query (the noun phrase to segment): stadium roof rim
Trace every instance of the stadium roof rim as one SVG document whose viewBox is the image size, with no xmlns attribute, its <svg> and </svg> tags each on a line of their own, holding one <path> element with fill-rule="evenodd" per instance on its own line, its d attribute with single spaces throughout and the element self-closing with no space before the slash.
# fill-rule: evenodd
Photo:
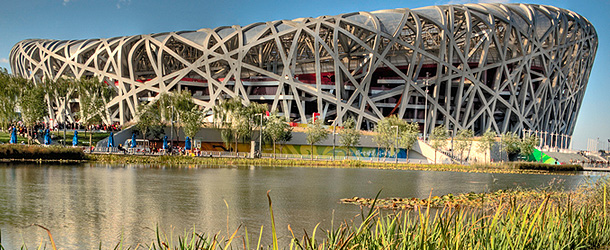
<svg viewBox="0 0 610 250">
<path fill-rule="evenodd" d="M 535 17 L 532 15 L 531 10 L 528 6 L 552 10 L 565 13 L 569 13 L 579 19 L 585 20 L 595 32 L 595 28 L 587 18 L 577 13 L 570 10 L 548 5 L 516 3 L 469 3 L 467 4 L 454 4 L 438 5 L 415 8 L 400 8 L 369 11 L 359 11 L 339 14 L 337 15 L 323 15 L 316 17 L 304 17 L 293 19 L 282 19 L 269 22 L 278 25 L 285 22 L 292 23 L 301 23 L 309 19 L 316 19 L 338 17 L 344 17 L 366 13 L 374 15 L 384 13 L 413 11 L 425 16 L 438 24 L 442 24 L 442 20 L 439 19 L 441 13 L 439 11 L 445 8 L 466 7 L 475 10 L 492 14 L 499 18 L 511 16 L 509 10 L 517 13 L 522 17 L 527 17 L 526 21 L 532 22 Z M 70 42 L 77 43 L 83 41 L 110 40 L 128 37 L 136 37 L 144 35 L 157 36 L 163 36 L 173 33 L 184 34 L 182 33 L 204 32 L 208 34 L 211 32 L 218 32 L 224 29 L 232 29 L 239 28 L 244 31 L 262 25 L 266 25 L 267 22 L 255 22 L 243 26 L 235 25 L 228 26 L 226 25 L 213 28 L 202 28 L 194 30 L 167 31 L 154 33 L 120 36 L 105 38 L 77 39 L 64 40 L 58 39 L 36 39 L 38 38 L 25 39 L 14 45 L 15 48 L 19 43 L 36 42 Z M 510 22 L 508 18 L 503 21 Z"/>
</svg>

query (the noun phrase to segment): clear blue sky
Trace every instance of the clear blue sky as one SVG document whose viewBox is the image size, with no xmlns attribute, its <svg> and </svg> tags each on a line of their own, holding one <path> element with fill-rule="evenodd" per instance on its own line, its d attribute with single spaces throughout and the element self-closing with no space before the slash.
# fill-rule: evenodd
<svg viewBox="0 0 610 250">
<path fill-rule="evenodd" d="M 340 1 L 324 0 L 289 1 L 257 0 L 192 1 L 178 0 L 23 0 L 5 2 L 0 9 L 0 67 L 9 68 L 8 59 L 11 47 L 19 41 L 27 38 L 71 39 L 106 38 L 110 37 L 218 27 L 226 25 L 245 25 L 255 22 L 339 14 L 360 11 L 369 11 L 398 8 L 415 8 L 433 5 L 462 3 L 493 2 L 515 2 L 515 0 L 476 0 L 470 1 L 454 0 L 446 1 L 398 0 L 382 1 L 344 0 Z M 610 30 L 609 19 L 610 0 L 562 0 L 544 1 L 523 1 L 522 3 L 544 4 L 572 10 L 586 17 L 596 28 L 599 38 L 599 47 L 587 90 L 575 129 L 573 147 L 577 149 L 587 149 L 587 138 L 599 139 L 605 142 L 610 136 L 610 85 L 606 83 L 608 78 L 610 39 Z"/>
</svg>

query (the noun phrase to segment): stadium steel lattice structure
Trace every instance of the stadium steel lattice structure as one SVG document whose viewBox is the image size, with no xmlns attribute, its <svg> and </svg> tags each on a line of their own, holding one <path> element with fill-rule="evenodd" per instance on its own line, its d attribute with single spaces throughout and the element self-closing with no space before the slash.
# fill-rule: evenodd
<svg viewBox="0 0 610 250">
<path fill-rule="evenodd" d="M 24 40 L 14 46 L 9 57 L 13 73 L 38 81 L 48 78 L 95 76 L 117 89 L 118 95 L 106 105 L 110 115 L 105 121 L 124 123 L 134 119 L 139 104 L 154 100 L 160 93 L 175 90 L 190 91 L 196 103 L 209 113 L 214 105 L 223 99 L 240 96 L 245 104 L 252 102 L 267 103 L 269 107 L 296 122 L 305 123 L 317 112 L 325 120 L 335 119 L 339 125 L 348 116 L 355 117 L 362 129 L 371 129 L 381 118 L 393 115 L 422 124 L 426 122 L 428 133 L 437 124 L 445 124 L 450 130 L 473 129 L 477 135 L 490 128 L 498 133 L 535 131 L 559 135 L 572 135 L 597 48 L 597 35 L 593 26 L 583 17 L 571 11 L 549 6 L 518 4 L 466 4 L 427 7 L 416 9 L 396 9 L 256 23 L 242 27 L 238 26 L 101 39 L 60 41 L 56 40 Z M 51 101 L 52 110 L 60 112 L 61 105 Z M 558 143 L 551 138 L 544 144 Z"/>
</svg>

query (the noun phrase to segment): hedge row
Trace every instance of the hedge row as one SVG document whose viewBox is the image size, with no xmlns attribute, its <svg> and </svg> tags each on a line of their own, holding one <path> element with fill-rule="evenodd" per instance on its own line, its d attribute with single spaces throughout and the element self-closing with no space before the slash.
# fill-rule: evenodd
<svg viewBox="0 0 610 250">
<path fill-rule="evenodd" d="M 558 171 L 583 171 L 583 167 L 580 165 L 573 165 L 569 164 L 559 165 L 548 164 L 533 162 L 514 162 L 512 163 L 508 163 L 508 165 L 515 169 L 528 170 L 535 170 Z"/>
<path fill-rule="evenodd" d="M 87 157 L 80 148 L 70 148 L 54 146 L 47 146 L 49 147 L 41 146 L 15 145 L 0 145 L 0 159 L 15 160 L 25 159 L 28 160 L 38 159 L 43 160 L 87 160 Z"/>
</svg>

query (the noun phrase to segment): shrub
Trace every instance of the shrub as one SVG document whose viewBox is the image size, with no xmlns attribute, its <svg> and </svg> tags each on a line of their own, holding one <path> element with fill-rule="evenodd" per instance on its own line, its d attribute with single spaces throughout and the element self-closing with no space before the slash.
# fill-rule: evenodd
<svg viewBox="0 0 610 250">
<path fill-rule="evenodd" d="M 512 163 L 509 163 L 509 167 L 510 165 L 513 169 L 530 170 L 536 170 L 557 171 L 583 171 L 583 167 L 579 165 L 567 165 L 569 164 L 560 165 L 546 164 L 534 162 L 516 162 Z"/>
<path fill-rule="evenodd" d="M 47 147 L 39 146 L 15 145 L 0 145 L 0 159 L 13 160 L 25 159 L 26 160 L 34 160 L 38 159 L 43 160 L 75 160 L 79 161 L 84 160 L 88 160 L 86 156 L 80 148 L 69 148 L 54 146 Z"/>
</svg>

